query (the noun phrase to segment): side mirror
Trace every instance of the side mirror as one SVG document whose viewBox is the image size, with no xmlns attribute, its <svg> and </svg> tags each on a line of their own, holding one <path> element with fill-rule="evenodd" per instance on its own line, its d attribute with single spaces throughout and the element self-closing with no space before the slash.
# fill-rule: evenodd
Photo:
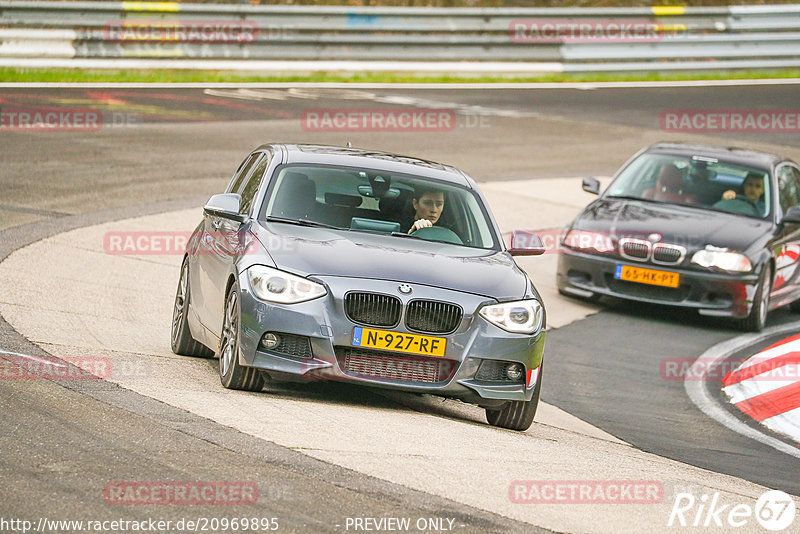
<svg viewBox="0 0 800 534">
<path fill-rule="evenodd" d="M 230 194 L 218 194 L 211 197 L 204 208 L 204 212 L 211 215 L 227 219 L 241 223 L 247 219 L 246 215 L 239 213 L 241 205 L 241 196 L 237 194 L 228 193 Z"/>
<path fill-rule="evenodd" d="M 791 207 L 782 218 L 781 223 L 789 223 L 800 224 L 800 207 Z"/>
<path fill-rule="evenodd" d="M 511 246 L 508 252 L 513 256 L 530 256 L 541 255 L 545 253 L 546 249 L 540 237 L 536 234 L 531 232 L 520 230 L 514 230 L 511 236 Z"/>
<path fill-rule="evenodd" d="M 582 189 L 587 192 L 597 195 L 599 195 L 600 191 L 600 182 L 596 179 L 592 177 L 584 177 L 582 183 Z"/>
</svg>

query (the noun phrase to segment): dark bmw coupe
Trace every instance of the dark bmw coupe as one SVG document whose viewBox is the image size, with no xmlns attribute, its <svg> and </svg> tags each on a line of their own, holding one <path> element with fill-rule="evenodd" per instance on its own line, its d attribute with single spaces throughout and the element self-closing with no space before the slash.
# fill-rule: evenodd
<svg viewBox="0 0 800 534">
<path fill-rule="evenodd" d="M 659 143 L 639 152 L 623 166 L 600 197 L 585 208 L 563 233 L 556 284 L 562 294 L 592 299 L 604 295 L 646 302 L 692 308 L 704 315 L 734 318 L 744 330 L 760 331 L 764 327 L 768 311 L 789 304 L 794 311 L 800 311 L 800 273 L 797 269 L 800 252 L 800 167 L 793 161 L 771 154 L 735 148 Z M 590 178 L 584 180 L 583 190 L 599 194 L 599 182 Z"/>
<path fill-rule="evenodd" d="M 485 407 L 490 425 L 525 431 L 533 421 L 541 391 L 545 314 L 541 300 L 530 279 L 517 265 L 511 255 L 535 255 L 545 252 L 537 235 L 515 232 L 508 250 L 475 181 L 457 169 L 437 163 L 385 153 L 337 147 L 273 144 L 259 147 L 244 160 L 223 194 L 213 196 L 205 207 L 205 217 L 192 234 L 182 266 L 173 314 L 172 350 L 181 355 L 217 355 L 221 383 L 228 388 L 260 391 L 265 377 L 310 380 L 335 380 L 456 398 Z"/>
</svg>

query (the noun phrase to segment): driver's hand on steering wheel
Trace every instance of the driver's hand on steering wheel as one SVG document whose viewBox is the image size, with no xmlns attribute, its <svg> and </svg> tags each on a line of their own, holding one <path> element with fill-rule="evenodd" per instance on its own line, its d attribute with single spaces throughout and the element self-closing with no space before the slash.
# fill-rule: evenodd
<svg viewBox="0 0 800 534">
<path fill-rule="evenodd" d="M 431 227 L 433 226 L 433 223 L 427 219 L 422 219 L 416 220 L 408 232 L 410 234 L 422 228 Z"/>
<path fill-rule="evenodd" d="M 728 190 L 723 193 L 722 198 L 726 200 L 728 200 L 735 199 L 737 195 L 735 191 L 733 190 Z"/>
</svg>

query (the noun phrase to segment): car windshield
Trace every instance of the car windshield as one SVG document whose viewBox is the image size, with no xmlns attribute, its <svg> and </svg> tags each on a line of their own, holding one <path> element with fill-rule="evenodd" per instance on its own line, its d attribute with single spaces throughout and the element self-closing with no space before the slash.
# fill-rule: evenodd
<svg viewBox="0 0 800 534">
<path fill-rule="evenodd" d="M 308 165 L 291 165 L 280 168 L 271 188 L 263 215 L 267 221 L 319 226 L 353 231 L 385 234 L 391 238 L 408 237 L 485 249 L 495 249 L 498 245 L 487 213 L 478 196 L 471 190 L 422 177 L 396 174 L 376 170 L 334 166 Z M 409 232 L 417 219 L 426 219 L 431 227 Z"/>
<path fill-rule="evenodd" d="M 769 216 L 772 195 L 768 173 L 764 170 L 725 162 L 709 157 L 645 153 L 638 157 L 625 168 L 611 185 L 606 195 L 612 197 L 640 198 L 644 200 L 685 205 L 733 213 L 750 217 L 765 218 Z"/>
</svg>

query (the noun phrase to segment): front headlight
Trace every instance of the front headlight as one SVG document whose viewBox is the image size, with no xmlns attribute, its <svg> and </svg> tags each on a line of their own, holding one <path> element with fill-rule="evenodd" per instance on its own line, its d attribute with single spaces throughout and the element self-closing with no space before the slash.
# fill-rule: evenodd
<svg viewBox="0 0 800 534">
<path fill-rule="evenodd" d="M 326 294 L 326 288 L 318 283 L 269 267 L 257 265 L 249 268 L 248 273 L 249 281 L 254 293 L 259 299 L 271 302 L 290 304 L 302 302 L 317 298 Z"/>
<path fill-rule="evenodd" d="M 727 271 L 736 272 L 748 272 L 752 270 L 752 266 L 750 261 L 747 257 L 740 253 L 727 251 L 726 249 L 717 249 L 714 247 L 707 247 L 706 249 L 698 251 L 692 257 L 691 262 L 702 267 L 709 268 L 715 268 Z"/>
<path fill-rule="evenodd" d="M 543 309 L 541 303 L 535 299 L 519 301 L 484 306 L 479 312 L 480 316 L 495 325 L 505 330 L 513 333 L 530 334 L 538 333 L 542 326 L 543 318 Z"/>
</svg>

